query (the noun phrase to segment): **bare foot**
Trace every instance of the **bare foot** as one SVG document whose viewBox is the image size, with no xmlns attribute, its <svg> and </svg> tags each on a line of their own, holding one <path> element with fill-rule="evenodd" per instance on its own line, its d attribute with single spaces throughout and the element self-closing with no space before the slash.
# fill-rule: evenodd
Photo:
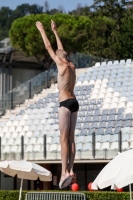
<svg viewBox="0 0 133 200">
<path fill-rule="evenodd" d="M 66 178 L 70 177 L 70 174 L 68 173 L 64 174 L 62 174 L 60 180 L 60 182 L 63 182 Z"/>
<path fill-rule="evenodd" d="M 44 28 L 41 22 L 37 21 L 36 24 L 37 29 L 41 32 L 44 31 Z"/>
<path fill-rule="evenodd" d="M 74 173 L 72 169 L 70 171 L 70 176 L 74 176 Z"/>
</svg>

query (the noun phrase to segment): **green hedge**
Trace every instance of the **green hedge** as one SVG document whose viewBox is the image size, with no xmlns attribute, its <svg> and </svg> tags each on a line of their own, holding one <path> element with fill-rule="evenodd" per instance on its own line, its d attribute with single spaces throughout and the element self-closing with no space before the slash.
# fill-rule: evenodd
<svg viewBox="0 0 133 200">
<path fill-rule="evenodd" d="M 100 192 L 101 191 L 97 192 L 91 192 L 83 191 L 83 192 L 85 195 L 87 200 L 128 200 L 130 199 L 130 195 L 129 192 L 108 192 L 104 191 Z"/>
<path fill-rule="evenodd" d="M 129 192 L 121 192 L 123 193 L 115 192 L 108 192 L 104 191 L 100 192 L 93 192 L 83 191 L 79 191 L 85 194 L 86 196 L 86 200 L 129 200 L 130 198 Z M 7 191 L 9 190 L 3 191 L 1 189 L 0 194 L 0 200 L 18 200 L 19 196 L 19 191 Z M 22 192 L 22 196 L 21 200 L 25 200 L 25 194 L 31 191 L 24 191 Z M 63 192 L 61 191 L 54 191 L 57 192 Z M 51 192 L 49 191 L 43 191 L 46 192 Z M 38 191 L 33 191 L 36 192 L 40 192 Z"/>
</svg>

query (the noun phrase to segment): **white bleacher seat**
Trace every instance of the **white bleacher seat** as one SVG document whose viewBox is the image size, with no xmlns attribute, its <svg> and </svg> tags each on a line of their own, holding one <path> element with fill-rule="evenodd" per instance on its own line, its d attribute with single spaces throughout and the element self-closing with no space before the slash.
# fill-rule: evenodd
<svg viewBox="0 0 133 200">
<path fill-rule="evenodd" d="M 60 137 L 56 136 L 57 137 L 53 137 L 52 142 L 52 144 L 59 144 L 60 142 Z"/>
<path fill-rule="evenodd" d="M 114 90 L 114 88 L 107 88 L 106 91 L 108 93 L 112 93 Z"/>
<path fill-rule="evenodd" d="M 51 144 L 53 145 L 49 145 L 49 147 L 48 151 L 53 152 L 57 152 L 58 150 L 58 145 L 56 144 Z"/>
<path fill-rule="evenodd" d="M 126 106 L 125 102 L 120 102 L 117 104 L 117 108 L 125 108 L 125 104 Z"/>
<path fill-rule="evenodd" d="M 30 144 L 26 145 L 25 152 L 33 152 L 33 145 L 28 145 Z"/>
<path fill-rule="evenodd" d="M 105 93 L 107 94 L 104 96 L 109 97 L 111 98 L 112 97 L 112 93 L 110 92 L 109 93 Z"/>
<path fill-rule="evenodd" d="M 104 99 L 104 104 L 109 103 L 109 105 L 112 101 L 112 98 L 108 98 L 110 97 Z"/>
<path fill-rule="evenodd" d="M 44 144 L 44 140 L 42 136 L 42 139 L 41 137 L 37 139 L 37 144 L 40 145 L 38 144 L 43 145 Z"/>
<path fill-rule="evenodd" d="M 100 88 L 99 94 L 100 93 L 106 93 L 106 90 L 108 89 L 104 88 Z"/>
<path fill-rule="evenodd" d="M 29 144 L 31 145 L 32 144 L 36 144 L 37 140 L 36 138 L 33 138 L 29 139 Z"/>
<path fill-rule="evenodd" d="M 106 135 L 104 135 L 102 139 L 102 142 L 110 142 L 111 138 L 110 134 Z"/>
<path fill-rule="evenodd" d="M 7 140 L 7 144 L 5 145 L 11 146 L 9 145 L 14 145 L 14 140 L 15 139 L 11 138 Z"/>
<path fill-rule="evenodd" d="M 96 141 L 96 146 L 95 144 L 96 150 L 100 150 L 101 148 L 101 144 L 103 143 L 97 142 Z"/>
<path fill-rule="evenodd" d="M 55 102 L 49 102 L 51 103 L 47 104 L 47 107 L 54 107 L 55 106 Z"/>
<path fill-rule="evenodd" d="M 112 94 L 112 98 L 117 97 L 121 96 L 120 95 L 120 92 L 115 92 Z"/>
<path fill-rule="evenodd" d="M 21 137 L 21 131 L 20 133 L 15 131 L 15 133 L 14 131 L 11 135 L 11 138 L 17 138 Z"/>
<path fill-rule="evenodd" d="M 125 108 L 125 112 L 124 113 L 126 114 L 133 113 L 133 108 L 129 107 L 127 108 Z"/>
<path fill-rule="evenodd" d="M 26 117 L 27 114 L 27 116 L 30 115 L 32 113 L 32 109 L 27 109 L 26 111 L 25 109 L 25 113 L 26 115 L 22 117 Z"/>
<path fill-rule="evenodd" d="M 22 130 L 24 132 L 28 132 L 30 130 L 30 126 L 24 126 Z"/>
<path fill-rule="evenodd" d="M 47 130 L 51 130 L 51 125 L 49 123 L 48 125 L 44 125 L 44 127 L 43 127 L 45 131 Z"/>
<path fill-rule="evenodd" d="M 125 127 L 121 129 L 122 133 L 124 134 L 128 133 L 128 134 L 132 133 L 131 128 L 132 127 Z"/>
<path fill-rule="evenodd" d="M 127 97 L 120 97 L 119 100 L 119 102 L 127 102 Z"/>
<path fill-rule="evenodd" d="M 100 62 L 96 62 L 98 63 L 95 63 L 95 66 L 100 66 Z"/>
<path fill-rule="evenodd" d="M 43 113 L 45 114 L 42 114 L 42 119 L 45 119 L 49 118 L 49 114 L 47 113 Z M 45 112 L 45 110 L 43 111 Z"/>
<path fill-rule="evenodd" d="M 23 130 L 23 131 L 28 132 L 28 131 L 33 132 L 35 132 L 37 128 L 37 126 L 36 125 L 32 125 L 30 126 L 25 126 Z"/>
<path fill-rule="evenodd" d="M 57 136 L 60 136 L 60 132 L 61 131 L 57 130 L 53 132 L 56 134 L 53 135 Z"/>
<path fill-rule="evenodd" d="M 5 126 L 2 130 L 2 133 L 4 133 L 8 132 L 9 129 L 10 128 Z"/>
<path fill-rule="evenodd" d="M 15 132 L 19 132 L 20 133 L 22 131 L 23 127 L 22 126 L 18 126 L 15 131 Z"/>
<path fill-rule="evenodd" d="M 43 131 L 44 129 L 44 125 L 38 125 L 35 130 L 38 131 Z"/>
<path fill-rule="evenodd" d="M 55 124 L 51 125 L 51 130 L 58 130 L 59 128 L 59 124 Z"/>
<path fill-rule="evenodd" d="M 99 93 L 98 97 L 96 98 L 105 98 L 105 94 L 107 93 Z"/>
<path fill-rule="evenodd" d="M 92 99 L 96 99 L 100 96 L 97 94 L 92 94 L 90 98 Z"/>
<path fill-rule="evenodd" d="M 95 84 L 95 80 L 90 80 L 89 83 L 89 85 Z"/>
<path fill-rule="evenodd" d="M 17 127 L 21 121 L 20 122 L 16 120 L 12 122 L 12 126 L 13 126 Z"/>
<path fill-rule="evenodd" d="M 102 142 L 102 136 L 100 135 L 96 135 L 96 139 L 95 137 L 96 142 Z"/>
<path fill-rule="evenodd" d="M 32 122 L 33 125 L 37 125 L 40 124 L 40 120 L 38 119 L 34 119 Z"/>
<path fill-rule="evenodd" d="M 15 139 L 14 140 L 14 145 L 19 145 L 20 147 L 21 143 L 21 138 L 17 138 Z"/>
<path fill-rule="evenodd" d="M 118 142 L 118 134 L 114 134 L 113 136 L 112 134 L 111 142 Z"/>
<path fill-rule="evenodd" d="M 16 115 L 11 115 L 10 120 L 13 121 L 16 119 Z"/>
<path fill-rule="evenodd" d="M 110 147 L 110 143 L 108 142 L 104 142 L 105 143 L 102 143 L 101 147 L 102 151 L 104 149 L 109 149 Z"/>
<path fill-rule="evenodd" d="M 35 114 L 32 114 L 28 116 L 30 117 L 26 120 L 33 120 L 37 117 L 36 116 Z"/>
<path fill-rule="evenodd" d="M 77 143 L 76 146 L 76 151 L 81 151 L 82 149 L 82 145 L 83 147 L 82 143 Z"/>
<path fill-rule="evenodd" d="M 37 119 L 41 120 L 42 118 L 42 114 L 41 113 L 37 113 L 34 119 Z"/>
<path fill-rule="evenodd" d="M 31 112 L 32 110 L 31 115 L 36 114 L 37 114 L 39 109 L 32 109 Z"/>
<path fill-rule="evenodd" d="M 129 142 L 122 142 L 122 149 L 126 149 L 126 151 L 129 147 Z"/>
<path fill-rule="evenodd" d="M 51 118 L 49 119 L 48 119 L 46 123 L 49 124 L 53 124 L 55 120 L 56 119 Z"/>
<path fill-rule="evenodd" d="M 14 146 L 14 145 L 10 147 L 10 152 L 17 153 L 15 152 L 19 153 L 20 151 L 20 150 L 19 146 Z"/>
<path fill-rule="evenodd" d="M 119 107 L 118 106 L 118 104 L 116 103 L 111 103 L 110 105 L 110 109 L 115 108 Z"/>
<path fill-rule="evenodd" d="M 125 64 L 125 60 L 120 60 L 120 64 Z"/>
<path fill-rule="evenodd" d="M 87 142 L 83 144 L 82 147 L 81 151 L 93 150 L 92 149 L 92 144 L 91 143 L 87 143 Z"/>
<path fill-rule="evenodd" d="M 33 146 L 33 152 L 42 152 L 43 151 L 42 146 L 41 144 L 37 144 Z"/>
<path fill-rule="evenodd" d="M 118 142 L 112 142 L 111 147 L 110 145 L 110 149 L 114 150 L 112 149 L 118 149 Z"/>
<path fill-rule="evenodd" d="M 47 137 L 47 144 L 52 144 L 52 137 Z"/>
<path fill-rule="evenodd" d="M 101 86 L 101 88 L 107 88 L 107 82 L 104 81 L 106 80 L 103 80 Z"/>
<path fill-rule="evenodd" d="M 130 108 L 129 107 L 133 108 L 133 102 L 127 102 L 126 108 Z"/>
<path fill-rule="evenodd" d="M 28 131 L 23 135 L 28 138 L 34 137 L 33 136 L 33 132 L 32 131 Z"/>
<path fill-rule="evenodd" d="M 8 131 L 10 133 L 16 132 L 15 131 L 16 127 L 10 127 Z"/>
<path fill-rule="evenodd" d="M 11 127 L 13 122 L 11 121 L 7 121 L 6 125 L 7 127 Z"/>
<path fill-rule="evenodd" d="M 124 141 L 128 141 L 129 139 L 129 134 L 122 134 L 122 139 L 123 143 Z"/>
<path fill-rule="evenodd" d="M 110 104 L 109 103 L 105 103 L 105 105 L 104 103 L 102 108 L 105 109 L 106 109 L 110 108 Z"/>
<path fill-rule="evenodd" d="M 76 139 L 76 143 L 84 143 L 85 139 L 85 137 L 83 136 L 77 136 Z"/>
<path fill-rule="evenodd" d="M 90 143 L 88 142 L 92 143 L 92 136 L 90 135 L 87 136 L 86 135 L 83 143 Z"/>
<path fill-rule="evenodd" d="M 24 137 L 24 144 L 27 145 L 29 144 L 29 138 Z"/>
<path fill-rule="evenodd" d="M 41 125 L 45 125 L 47 121 L 47 119 L 41 119 L 40 121 L 40 125 L 43 124 Z"/>
<path fill-rule="evenodd" d="M 116 97 L 112 98 L 112 103 L 118 103 L 119 101 L 119 97 Z"/>
<path fill-rule="evenodd" d="M 3 149 L 3 151 L 1 152 L 6 153 L 10 153 L 11 147 L 6 145 Z"/>
<path fill-rule="evenodd" d="M 102 81 L 102 84 L 108 85 L 109 79 L 104 78 Z"/>
<path fill-rule="evenodd" d="M 12 134 L 13 133 L 8 132 L 3 134 L 3 138 L 6 139 L 11 138 Z"/>
<path fill-rule="evenodd" d="M 94 90 L 96 89 L 100 89 L 101 85 L 100 83 L 95 83 Z"/>
<path fill-rule="evenodd" d="M 26 114 L 22 116 L 22 120 L 27 120 L 29 117 L 30 116 Z"/>
</svg>

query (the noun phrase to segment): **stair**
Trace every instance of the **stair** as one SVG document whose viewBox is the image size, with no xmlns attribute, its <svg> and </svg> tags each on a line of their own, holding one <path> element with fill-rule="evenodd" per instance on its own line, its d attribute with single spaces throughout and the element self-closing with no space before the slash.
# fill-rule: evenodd
<svg viewBox="0 0 133 200">
<path fill-rule="evenodd" d="M 53 93 L 55 92 L 57 88 L 57 84 L 52 84 L 50 88 L 44 89 L 38 94 L 35 94 L 33 98 L 31 99 L 24 100 L 26 101 L 22 104 L 15 107 L 16 108 L 12 110 L 8 110 L 5 114 L 5 115 L 0 118 L 0 121 L 7 121 L 10 117 L 10 116 L 15 114 L 16 116 L 20 111 L 21 110 L 26 109 L 29 105 L 33 103 L 33 104 L 37 101 L 42 98 L 45 98 L 49 93 Z M 89 69 L 87 68 L 83 68 L 79 69 L 76 69 L 76 76 L 79 77 L 82 73 L 87 71 Z"/>
</svg>

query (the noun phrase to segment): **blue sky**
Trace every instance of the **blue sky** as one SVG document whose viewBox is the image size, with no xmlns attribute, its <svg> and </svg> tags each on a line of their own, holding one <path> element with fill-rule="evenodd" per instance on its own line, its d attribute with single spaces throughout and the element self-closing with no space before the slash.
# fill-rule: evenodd
<svg viewBox="0 0 133 200">
<path fill-rule="evenodd" d="M 93 1 L 94 0 L 47 0 L 49 4 L 50 9 L 54 8 L 58 8 L 61 4 L 64 7 L 66 12 L 70 11 L 76 8 L 77 6 L 77 4 L 81 4 L 81 6 L 90 5 L 92 5 Z M 37 4 L 41 6 L 43 6 L 45 1 L 46 0 L 0 0 L 0 7 L 4 6 L 8 7 L 7 6 L 14 10 L 16 7 L 16 6 L 20 5 L 24 3 L 33 4 Z"/>
</svg>

